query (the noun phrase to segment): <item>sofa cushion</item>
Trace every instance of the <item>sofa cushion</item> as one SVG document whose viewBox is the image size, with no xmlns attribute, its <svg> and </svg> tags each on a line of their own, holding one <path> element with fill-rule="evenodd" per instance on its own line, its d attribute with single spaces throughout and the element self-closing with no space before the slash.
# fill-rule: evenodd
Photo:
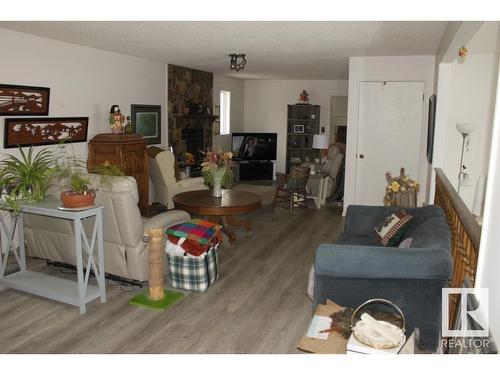
<svg viewBox="0 0 500 375">
<path fill-rule="evenodd" d="M 377 240 L 376 236 L 372 234 L 360 235 L 347 232 L 343 232 L 340 236 L 336 242 L 336 244 L 354 245 L 365 246 L 382 246 L 378 240 Z"/>
<path fill-rule="evenodd" d="M 411 236 L 413 239 L 411 246 L 413 248 L 447 248 L 449 249 L 451 241 L 451 235 L 449 227 L 447 223 L 443 217 L 437 217 L 426 220 L 419 225 L 411 224 Z"/>
</svg>

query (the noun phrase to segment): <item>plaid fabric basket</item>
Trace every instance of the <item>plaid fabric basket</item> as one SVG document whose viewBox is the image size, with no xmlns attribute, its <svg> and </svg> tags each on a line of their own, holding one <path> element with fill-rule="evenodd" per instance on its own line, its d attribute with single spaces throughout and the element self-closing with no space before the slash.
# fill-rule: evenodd
<svg viewBox="0 0 500 375">
<path fill-rule="evenodd" d="M 205 291 L 209 286 L 215 282 L 218 276 L 218 265 L 217 248 L 211 247 L 203 258 L 192 258 L 185 256 L 174 256 L 167 254 L 167 258 L 169 267 L 169 280 L 172 287 L 184 289 L 199 292 Z"/>
</svg>

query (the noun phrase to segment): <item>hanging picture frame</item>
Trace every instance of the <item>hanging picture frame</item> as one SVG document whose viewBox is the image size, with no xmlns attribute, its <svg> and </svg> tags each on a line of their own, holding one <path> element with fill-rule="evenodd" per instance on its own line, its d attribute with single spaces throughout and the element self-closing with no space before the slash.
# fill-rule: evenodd
<svg viewBox="0 0 500 375">
<path fill-rule="evenodd" d="M 89 117 L 73 117 L 51 118 L 44 117 L 42 118 L 6 118 L 4 130 L 4 148 L 13 148 L 17 147 L 45 145 L 55 144 L 63 141 L 78 142 L 85 142 L 87 139 Z"/>
<path fill-rule="evenodd" d="M 432 95 L 429 99 L 428 118 L 427 142 L 427 150 L 426 154 L 428 162 L 432 164 L 433 158 L 433 149 L 434 135 L 435 127 L 436 105 L 436 95 Z"/>
<path fill-rule="evenodd" d="M 132 104 L 131 106 L 132 128 L 134 132 L 141 135 L 146 139 L 148 144 L 161 144 L 161 105 L 146 105 Z"/>
<path fill-rule="evenodd" d="M 49 111 L 50 92 L 50 88 L 46 87 L 26 86 L 20 85 L 0 84 L 0 116 L 16 116 L 39 115 L 48 115 Z"/>
</svg>

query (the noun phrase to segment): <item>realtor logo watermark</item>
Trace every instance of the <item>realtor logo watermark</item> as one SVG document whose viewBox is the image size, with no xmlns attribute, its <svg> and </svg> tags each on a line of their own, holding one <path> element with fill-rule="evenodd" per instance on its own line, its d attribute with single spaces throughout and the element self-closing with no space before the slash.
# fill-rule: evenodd
<svg viewBox="0 0 500 375">
<path fill-rule="evenodd" d="M 442 336 L 447 337 L 489 337 L 489 288 L 442 288 Z M 460 310 L 457 315 L 458 322 L 455 323 L 454 329 L 450 329 L 450 322 L 453 317 L 449 317 L 449 305 L 451 295 L 460 295 L 460 303 L 456 306 Z M 475 296 L 480 305 L 472 307 L 468 304 L 470 294 Z M 472 308 L 475 310 L 468 310 Z"/>
</svg>

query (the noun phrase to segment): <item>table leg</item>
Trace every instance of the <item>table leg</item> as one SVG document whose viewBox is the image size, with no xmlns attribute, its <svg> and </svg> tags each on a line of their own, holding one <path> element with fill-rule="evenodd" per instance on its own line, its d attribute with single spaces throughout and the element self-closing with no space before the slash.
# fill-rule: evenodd
<svg viewBox="0 0 500 375">
<path fill-rule="evenodd" d="M 81 236 L 82 236 L 81 229 L 81 222 L 79 218 L 74 219 L 75 245 L 75 250 L 77 274 L 78 297 L 79 301 L 80 314 L 84 314 L 86 312 L 85 295 L 84 277 L 83 266 L 82 241 Z"/>
<path fill-rule="evenodd" d="M 234 231 L 228 221 L 226 216 L 220 216 L 220 222 L 222 225 L 222 230 L 227 236 L 229 240 L 230 245 L 233 245 L 236 239 L 236 236 Z"/>
<path fill-rule="evenodd" d="M 226 216 L 228 224 L 231 226 L 235 226 L 242 227 L 244 228 L 246 232 L 250 232 L 252 230 L 252 226 L 250 221 L 246 220 L 237 219 L 233 216 L 232 215 L 230 216 Z"/>
<path fill-rule="evenodd" d="M 252 229 L 252 225 L 250 221 L 238 219 L 231 215 L 226 216 L 208 216 L 205 218 L 209 221 L 222 225 L 222 232 L 228 237 L 230 245 L 233 245 L 236 240 L 236 236 L 235 232 L 233 228 L 236 227 L 243 227 L 246 232 L 250 232 Z"/>
<path fill-rule="evenodd" d="M 97 213 L 96 217 L 97 233 L 97 251 L 99 262 L 99 277 L 100 299 L 101 303 L 106 303 L 105 276 L 104 256 L 103 237 L 103 231 L 102 214 L 102 210 Z"/>
</svg>

